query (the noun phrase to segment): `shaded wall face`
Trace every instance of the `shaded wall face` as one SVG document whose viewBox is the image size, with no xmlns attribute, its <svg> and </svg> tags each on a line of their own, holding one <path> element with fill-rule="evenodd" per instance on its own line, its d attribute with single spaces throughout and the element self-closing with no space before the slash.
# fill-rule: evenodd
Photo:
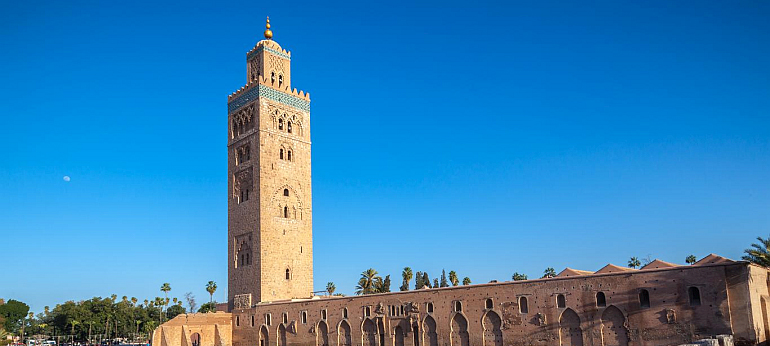
<svg viewBox="0 0 770 346">
<path fill-rule="evenodd" d="M 344 298 L 332 298 L 260 305 L 253 309 L 233 311 L 245 321 L 253 314 L 258 321 L 266 321 L 265 314 L 271 314 L 273 323 L 265 326 L 273 338 L 277 334 L 284 312 L 288 317 L 285 325 L 287 345 L 318 345 L 318 323 L 324 321 L 331 345 L 366 345 L 381 346 L 402 345 L 406 346 L 535 345 L 619 345 L 672 345 L 686 343 L 712 335 L 732 333 L 724 265 L 671 270 L 643 271 L 626 274 L 580 277 L 404 292 L 400 293 Z M 258 341 L 259 326 L 242 325 L 234 325 L 234 346 L 255 345 Z M 688 289 L 697 288 L 700 295 L 700 305 L 692 304 Z M 642 288 L 649 292 L 649 308 L 639 300 Z M 528 309 L 522 313 L 519 304 L 521 297 L 527 297 Z M 604 295 L 604 305 L 597 306 L 597 295 L 600 291 Z M 564 295 L 564 305 L 557 304 L 559 294 Z M 428 303 L 433 304 L 433 312 L 426 312 Z"/>
</svg>

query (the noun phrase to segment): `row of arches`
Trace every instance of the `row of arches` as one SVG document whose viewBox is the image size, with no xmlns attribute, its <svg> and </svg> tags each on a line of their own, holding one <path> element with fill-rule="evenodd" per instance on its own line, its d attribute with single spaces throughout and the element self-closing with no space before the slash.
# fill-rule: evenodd
<svg viewBox="0 0 770 346">
<path fill-rule="evenodd" d="M 603 346 L 628 346 L 628 332 L 625 324 L 626 320 L 622 312 L 615 305 L 611 305 L 603 311 L 601 318 L 601 334 Z M 576 312 L 570 308 L 566 308 L 559 317 L 559 337 L 561 346 L 583 346 L 583 334 L 580 318 Z"/>
</svg>

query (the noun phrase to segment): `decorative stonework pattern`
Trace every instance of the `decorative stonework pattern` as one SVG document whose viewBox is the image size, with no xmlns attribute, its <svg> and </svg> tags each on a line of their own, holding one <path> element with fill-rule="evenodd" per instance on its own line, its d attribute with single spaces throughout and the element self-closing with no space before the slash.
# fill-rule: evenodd
<svg viewBox="0 0 770 346">
<path fill-rule="evenodd" d="M 234 308 L 237 309 L 247 309 L 251 308 L 251 294 L 240 294 L 235 296 L 234 301 Z"/>
<path fill-rule="evenodd" d="M 259 85 L 258 88 L 253 88 L 228 103 L 228 114 L 236 111 L 247 104 L 255 100 L 260 96 L 282 104 L 308 112 L 310 111 L 310 102 L 294 96 L 282 92 L 264 85 Z"/>
<path fill-rule="evenodd" d="M 249 60 L 255 56 L 256 55 L 263 51 L 266 51 L 270 53 L 278 56 L 285 59 L 290 60 L 291 60 L 290 56 L 284 53 L 267 47 L 262 46 L 247 54 L 247 60 Z"/>
</svg>

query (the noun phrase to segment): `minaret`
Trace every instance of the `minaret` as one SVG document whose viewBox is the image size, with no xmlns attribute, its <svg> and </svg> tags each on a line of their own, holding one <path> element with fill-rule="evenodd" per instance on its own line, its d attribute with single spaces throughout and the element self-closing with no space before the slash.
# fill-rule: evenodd
<svg viewBox="0 0 770 346">
<path fill-rule="evenodd" d="M 311 297 L 313 289 L 312 240 L 311 160 L 309 94 L 291 88 L 291 75 L 290 70 L 291 54 L 274 41 L 268 17 L 264 38 L 247 55 L 247 84 L 228 97 L 228 297 L 230 310 L 249 308 L 258 302 Z"/>
</svg>

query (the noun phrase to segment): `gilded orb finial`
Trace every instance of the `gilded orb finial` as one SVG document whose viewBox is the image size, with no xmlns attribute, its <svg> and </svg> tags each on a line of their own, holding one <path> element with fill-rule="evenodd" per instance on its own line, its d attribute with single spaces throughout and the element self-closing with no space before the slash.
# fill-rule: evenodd
<svg viewBox="0 0 770 346">
<path fill-rule="evenodd" d="M 266 29 L 264 33 L 264 37 L 269 40 L 272 39 L 273 35 L 272 31 L 270 30 L 271 26 L 270 24 L 269 15 L 267 18 L 266 25 Z"/>
</svg>

